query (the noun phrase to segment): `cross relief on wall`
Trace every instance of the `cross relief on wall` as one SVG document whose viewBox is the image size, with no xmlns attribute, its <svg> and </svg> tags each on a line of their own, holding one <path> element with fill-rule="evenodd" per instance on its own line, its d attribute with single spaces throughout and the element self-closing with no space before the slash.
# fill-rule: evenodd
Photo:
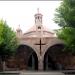
<svg viewBox="0 0 75 75">
<path fill-rule="evenodd" d="M 35 45 L 39 45 L 40 51 L 40 56 L 42 52 L 42 46 L 45 45 L 46 45 L 46 43 L 42 43 L 42 39 L 40 37 L 39 41 L 40 42 L 35 44 Z"/>
</svg>

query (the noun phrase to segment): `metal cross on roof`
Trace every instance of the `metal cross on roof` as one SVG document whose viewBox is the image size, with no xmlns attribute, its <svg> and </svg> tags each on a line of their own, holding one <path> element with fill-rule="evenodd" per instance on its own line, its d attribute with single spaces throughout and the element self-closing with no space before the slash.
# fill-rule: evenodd
<svg viewBox="0 0 75 75">
<path fill-rule="evenodd" d="M 39 8 L 37 8 L 37 12 L 39 13 Z"/>
</svg>

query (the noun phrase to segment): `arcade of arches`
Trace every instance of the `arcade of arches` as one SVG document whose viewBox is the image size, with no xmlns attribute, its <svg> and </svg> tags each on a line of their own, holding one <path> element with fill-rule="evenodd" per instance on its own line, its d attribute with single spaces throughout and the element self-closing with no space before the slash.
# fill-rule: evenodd
<svg viewBox="0 0 75 75">
<path fill-rule="evenodd" d="M 18 68 L 21 70 L 25 69 L 26 70 L 39 70 L 38 66 L 38 62 L 39 63 L 37 54 L 34 50 L 34 48 L 33 50 L 30 46 L 24 45 L 20 45 L 17 50 L 17 58 L 18 64 Z M 59 61 L 61 53 L 62 53 L 62 49 L 65 47 L 61 44 L 58 44 L 54 45 L 48 48 L 48 49 L 45 53 L 43 59 L 43 63 L 42 61 L 43 65 L 43 69 L 41 70 L 59 70 L 64 68 L 63 63 L 62 65 L 60 61 Z"/>
<path fill-rule="evenodd" d="M 56 44 L 54 45 L 49 47 L 46 51 L 43 57 L 42 58 L 43 62 L 40 63 L 44 64 L 42 66 L 40 65 L 42 68 L 41 70 L 40 70 L 39 65 L 39 63 L 41 60 L 39 62 L 39 56 L 38 56 L 36 51 L 35 53 L 35 50 L 29 46 L 27 45 L 20 45 L 17 49 L 16 56 L 15 57 L 17 58 L 10 58 L 6 63 L 6 64 L 8 68 L 8 70 L 15 70 L 13 69 L 18 70 L 30 70 L 41 71 L 47 71 L 56 70 L 60 70 L 69 69 L 69 66 L 71 69 L 70 64 L 73 65 L 71 64 L 75 65 L 73 64 L 74 60 L 72 60 L 72 58 L 75 59 L 73 56 L 69 55 L 67 55 L 63 52 L 62 51 L 63 47 L 64 49 L 64 45 L 62 44 Z M 73 66 L 72 67 L 73 69 Z"/>
</svg>

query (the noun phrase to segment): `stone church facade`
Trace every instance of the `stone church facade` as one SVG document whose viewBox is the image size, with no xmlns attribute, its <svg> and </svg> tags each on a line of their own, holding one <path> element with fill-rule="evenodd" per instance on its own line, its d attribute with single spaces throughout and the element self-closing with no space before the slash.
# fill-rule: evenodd
<svg viewBox="0 0 75 75">
<path fill-rule="evenodd" d="M 47 50 L 50 50 L 51 47 L 60 47 L 60 50 L 62 48 L 63 44 L 63 42 L 56 37 L 54 32 L 50 31 L 44 27 L 42 22 L 44 21 L 42 21 L 43 15 L 42 14 L 38 12 L 38 14 L 37 12 L 34 16 L 35 20 L 35 23 L 32 28 L 27 31 L 27 32 L 23 34 L 21 28 L 20 30 L 20 26 L 17 30 L 17 37 L 20 41 L 19 45 L 20 43 L 20 47 L 18 48 L 25 47 L 25 48 L 24 51 L 26 49 L 27 47 L 27 51 L 29 47 L 29 50 L 31 49 L 32 51 L 28 51 L 30 52 L 28 54 L 28 58 L 30 58 L 34 61 L 31 61 L 32 65 L 31 66 L 35 64 L 35 63 L 37 60 L 38 70 L 43 70 L 45 66 L 46 69 L 48 69 L 48 65 L 45 64 L 49 64 L 47 62 L 49 58 L 47 53 L 47 55 L 45 54 L 49 51 Z M 56 61 L 56 57 L 54 57 L 54 59 L 50 62 Z M 21 54 L 19 58 L 22 56 L 21 60 L 23 57 L 24 59 L 27 58 L 27 56 L 24 58 Z M 36 58 L 35 59 L 35 55 L 33 55 L 33 53 L 36 54 Z M 25 54 L 27 54 L 25 51 L 22 53 L 24 54 L 24 52 L 26 53 Z M 34 60 L 37 59 L 36 61 Z M 46 55 L 46 59 L 45 57 Z"/>
<path fill-rule="evenodd" d="M 68 67 L 67 64 L 70 59 L 68 59 L 69 56 L 67 55 L 66 57 L 62 51 L 63 47 L 64 49 L 64 45 L 63 41 L 62 41 L 59 39 L 57 37 L 54 32 L 50 31 L 51 30 L 45 29 L 47 28 L 43 26 L 43 19 L 42 21 L 43 15 L 41 13 L 37 12 L 34 16 L 35 20 L 35 23 L 32 28 L 31 28 L 26 32 L 24 33 L 23 34 L 21 29 L 20 26 L 18 27 L 16 31 L 16 35 L 19 41 L 19 47 L 17 48 L 16 59 L 17 66 L 19 69 L 20 70 L 37 70 L 41 71 L 46 70 L 59 70 L 64 69 L 65 66 Z M 74 63 L 75 65 L 75 62 Z"/>
</svg>

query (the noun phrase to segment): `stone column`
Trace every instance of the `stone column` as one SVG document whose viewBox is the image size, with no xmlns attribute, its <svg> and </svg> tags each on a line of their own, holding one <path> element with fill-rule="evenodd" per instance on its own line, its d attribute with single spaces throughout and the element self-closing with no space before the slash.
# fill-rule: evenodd
<svg viewBox="0 0 75 75">
<path fill-rule="evenodd" d="M 39 71 L 43 71 L 43 59 L 41 57 L 41 55 L 38 61 L 38 69 Z"/>
</svg>

